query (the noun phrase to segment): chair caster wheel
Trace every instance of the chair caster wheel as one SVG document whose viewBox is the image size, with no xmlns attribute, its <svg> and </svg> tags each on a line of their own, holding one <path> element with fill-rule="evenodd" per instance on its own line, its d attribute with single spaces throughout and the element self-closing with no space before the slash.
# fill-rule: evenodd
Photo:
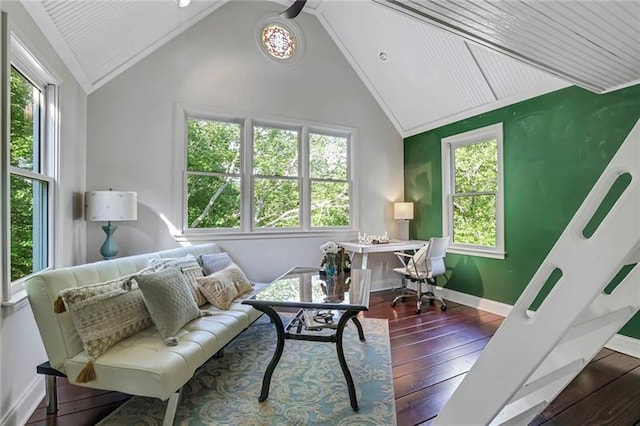
<svg viewBox="0 0 640 426">
<path fill-rule="evenodd" d="M 391 307 L 395 307 L 396 306 L 396 302 L 392 302 L 391 305 Z"/>
<path fill-rule="evenodd" d="M 420 314 L 421 313 L 421 309 L 416 309 L 415 312 L 416 314 Z"/>
<path fill-rule="evenodd" d="M 447 310 L 447 306 L 446 305 L 442 305 L 441 307 L 441 311 L 445 311 Z"/>
</svg>

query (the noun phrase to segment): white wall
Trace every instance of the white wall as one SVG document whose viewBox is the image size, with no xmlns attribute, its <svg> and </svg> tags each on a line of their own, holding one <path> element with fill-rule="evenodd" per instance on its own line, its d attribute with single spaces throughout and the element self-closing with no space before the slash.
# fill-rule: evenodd
<svg viewBox="0 0 640 426">
<path fill-rule="evenodd" d="M 59 80 L 60 86 L 59 105 L 62 119 L 61 124 L 60 170 L 56 209 L 59 220 L 59 227 L 56 233 L 57 266 L 65 266 L 85 262 L 85 223 L 81 216 L 81 204 L 79 196 L 84 191 L 86 171 L 86 96 L 20 3 L 16 1 L 1 1 L 1 8 L 8 13 L 11 28 L 16 32 L 21 40 Z M 44 395 L 44 380 L 35 373 L 36 366 L 47 359 L 28 303 L 22 303 L 13 308 L 3 307 L 0 321 L 0 425 L 23 424 Z"/>
<path fill-rule="evenodd" d="M 120 247 L 120 256 L 169 248 L 177 245 L 160 216 L 164 214 L 173 225 L 179 226 L 180 197 L 172 191 L 175 178 L 173 153 L 175 144 L 184 142 L 174 139 L 174 107 L 177 102 L 240 111 L 259 116 L 265 115 L 318 122 L 356 128 L 358 132 L 358 195 L 360 202 L 359 229 L 370 234 L 397 233 L 397 225 L 392 218 L 392 201 L 401 199 L 403 192 L 402 139 L 316 18 L 303 12 L 295 21 L 303 29 L 307 47 L 301 60 L 291 65 L 278 64 L 265 58 L 258 49 L 255 32 L 262 16 L 281 12 L 282 5 L 265 2 L 230 2 L 89 96 L 88 101 L 88 140 L 87 185 L 89 190 L 115 189 L 137 191 L 139 203 L 138 221 L 121 223 L 115 236 Z M 217 240 L 255 280 L 269 280 L 294 265 L 319 265 L 321 244 L 328 239 L 323 238 Z M 97 260 L 104 235 L 98 223 L 88 224 L 87 253 L 89 259 Z M 374 273 L 374 281 L 380 281 L 386 273 L 379 268 Z"/>
</svg>

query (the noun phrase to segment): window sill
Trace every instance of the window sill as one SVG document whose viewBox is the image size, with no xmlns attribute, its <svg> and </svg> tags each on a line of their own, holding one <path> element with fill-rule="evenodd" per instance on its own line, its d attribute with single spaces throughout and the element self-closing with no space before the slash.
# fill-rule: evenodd
<svg viewBox="0 0 640 426">
<path fill-rule="evenodd" d="M 29 304 L 28 301 L 26 291 L 23 289 L 13 294 L 8 300 L 1 303 L 2 308 L 4 308 L 9 312 L 14 312 L 19 310 L 23 308 Z"/>
<path fill-rule="evenodd" d="M 193 242 L 216 241 L 241 240 L 274 239 L 309 238 L 319 238 L 323 237 L 341 241 L 357 239 L 358 231 L 349 229 L 339 230 L 325 230 L 303 231 L 298 230 L 290 231 L 279 230 L 269 231 L 247 232 L 236 231 L 234 232 L 222 231 L 210 232 L 204 231 L 200 232 L 196 231 L 190 231 L 180 234 L 174 234 L 174 239 L 178 242 Z"/>
<path fill-rule="evenodd" d="M 506 252 L 500 251 L 491 251 L 478 248 L 454 247 L 451 246 L 447 249 L 447 253 L 451 253 L 465 255 L 481 257 L 504 260 L 506 256 Z"/>
</svg>

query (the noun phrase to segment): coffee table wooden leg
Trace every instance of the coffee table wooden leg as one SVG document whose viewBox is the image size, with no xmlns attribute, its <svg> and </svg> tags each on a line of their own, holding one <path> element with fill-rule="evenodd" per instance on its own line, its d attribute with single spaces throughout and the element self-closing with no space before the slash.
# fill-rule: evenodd
<svg viewBox="0 0 640 426">
<path fill-rule="evenodd" d="M 344 356 L 343 347 L 343 335 L 344 329 L 349 319 L 353 319 L 358 329 L 361 336 L 361 341 L 364 337 L 361 325 L 355 316 L 358 313 L 354 311 L 347 311 L 341 317 L 337 327 L 336 336 L 336 346 L 339 362 L 346 380 L 352 409 L 355 411 L 359 410 L 355 388 L 353 380 Z"/>
<path fill-rule="evenodd" d="M 265 306 L 253 306 L 257 309 L 265 313 L 271 319 L 275 326 L 277 334 L 277 344 L 275 352 L 267 367 L 263 380 L 261 392 L 259 399 L 259 402 L 264 402 L 268 397 L 272 375 L 280 359 L 283 352 L 285 341 L 284 326 L 280 317 L 271 307 Z"/>
</svg>

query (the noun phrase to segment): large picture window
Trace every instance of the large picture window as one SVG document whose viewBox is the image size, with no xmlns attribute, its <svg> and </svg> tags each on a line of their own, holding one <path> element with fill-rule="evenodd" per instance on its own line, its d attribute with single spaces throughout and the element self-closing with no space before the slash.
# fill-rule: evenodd
<svg viewBox="0 0 640 426">
<path fill-rule="evenodd" d="M 51 266 L 53 262 L 53 200 L 55 177 L 55 156 L 57 140 L 56 123 L 56 90 L 51 77 L 38 62 L 16 38 L 11 36 L 9 73 L 8 77 L 9 97 L 8 119 L 9 127 L 8 139 L 2 139 L 8 155 L 2 168 L 7 171 L 2 177 L 2 193 L 8 195 L 8 204 L 3 210 L 4 245 L 9 248 L 3 263 L 9 265 L 2 280 L 12 284 L 4 286 L 3 301 L 9 301 L 14 294 L 22 289 L 22 281 L 28 276 Z"/>
<path fill-rule="evenodd" d="M 502 123 L 442 139 L 443 181 L 443 235 L 451 237 L 450 251 L 460 253 L 499 258 L 504 258 L 502 152 Z"/>
<path fill-rule="evenodd" d="M 185 232 L 248 232 L 303 231 L 352 228 L 352 192 L 350 156 L 351 132 L 340 129 L 320 129 L 302 124 L 276 123 L 248 118 L 234 119 L 186 113 L 186 137 Z"/>
</svg>

